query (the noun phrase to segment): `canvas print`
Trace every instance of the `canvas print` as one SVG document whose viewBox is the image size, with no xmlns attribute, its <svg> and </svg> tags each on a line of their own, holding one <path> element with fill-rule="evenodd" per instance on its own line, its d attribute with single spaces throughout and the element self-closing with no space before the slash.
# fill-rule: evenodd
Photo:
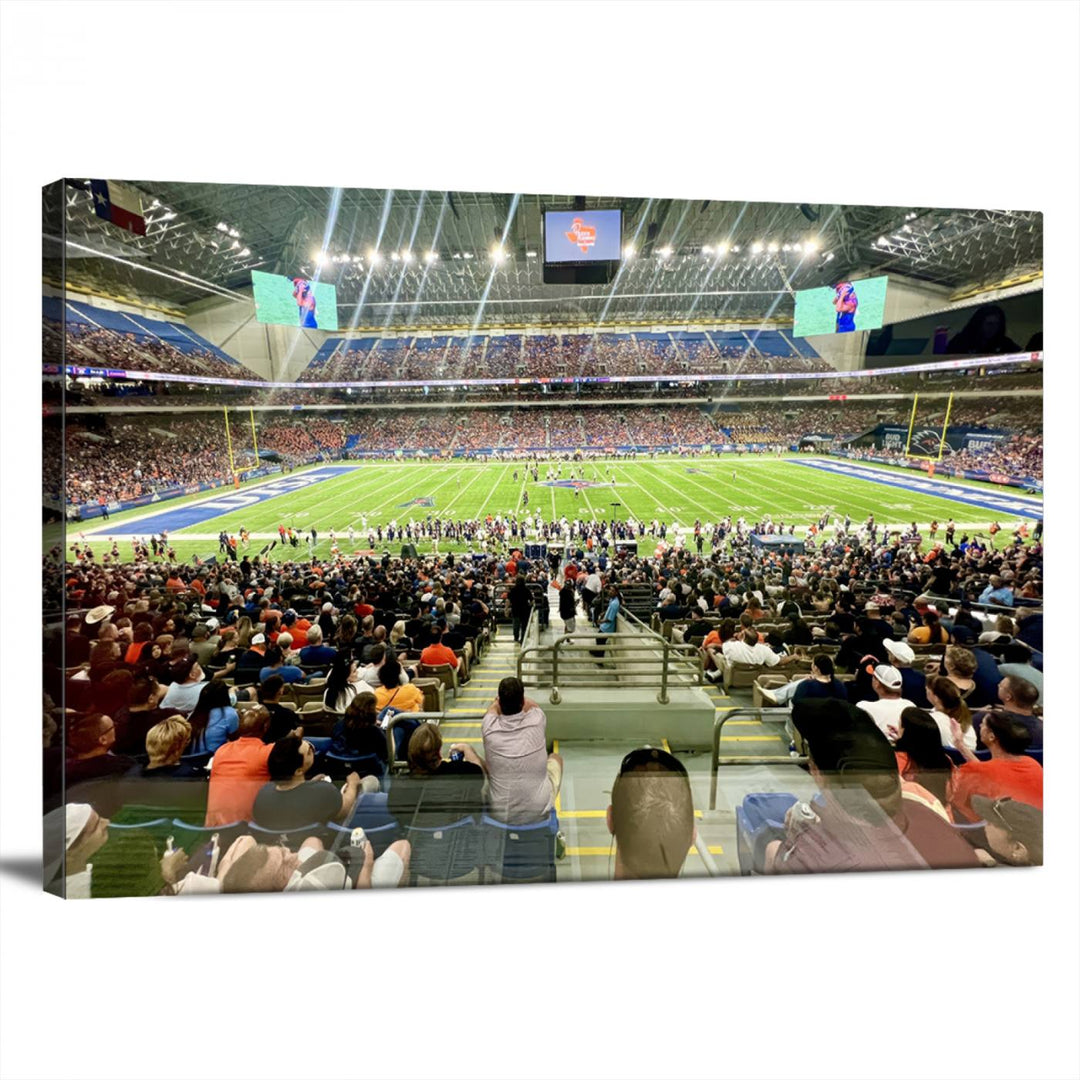
<svg viewBox="0 0 1080 1080">
<path fill-rule="evenodd" d="M 1033 210 L 762 203 L 633 196 L 383 189 L 67 177 L 43 188 L 43 883 L 66 898 L 348 890 L 923 869 L 983 871 L 1042 864 L 1043 728 L 1042 214 Z"/>
</svg>

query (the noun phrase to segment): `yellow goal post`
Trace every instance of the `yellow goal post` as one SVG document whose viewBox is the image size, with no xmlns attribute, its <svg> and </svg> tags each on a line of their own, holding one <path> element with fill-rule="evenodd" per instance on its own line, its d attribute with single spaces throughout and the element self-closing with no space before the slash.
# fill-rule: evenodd
<svg viewBox="0 0 1080 1080">
<path fill-rule="evenodd" d="M 917 416 L 919 395 L 916 393 L 913 400 L 905 449 L 905 456 L 912 458 L 940 462 L 944 454 L 947 434 L 949 428 L 953 403 L 953 393 L 949 394 L 944 420 L 941 426 L 941 432 L 936 456 L 932 454 L 913 453 L 911 447 L 912 439 L 914 434 Z"/>
</svg>

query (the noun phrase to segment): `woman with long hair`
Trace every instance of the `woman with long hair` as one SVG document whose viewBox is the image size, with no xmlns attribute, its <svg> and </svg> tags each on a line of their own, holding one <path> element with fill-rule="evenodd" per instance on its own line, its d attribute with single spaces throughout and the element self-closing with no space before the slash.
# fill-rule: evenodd
<svg viewBox="0 0 1080 1080">
<path fill-rule="evenodd" d="M 213 753 L 228 741 L 238 730 L 239 720 L 232 689 L 222 680 L 211 680 L 203 687 L 195 708 L 188 718 L 191 728 L 191 738 L 188 753 Z"/>
<path fill-rule="evenodd" d="M 977 735 L 970 710 L 955 683 L 945 676 L 935 676 L 926 681 L 926 693 L 931 706 L 930 714 L 937 723 L 945 746 L 952 745 L 951 721 L 955 720 L 960 726 L 963 736 L 963 744 L 973 751 L 977 744 Z"/>
<path fill-rule="evenodd" d="M 388 752 L 386 735 L 378 725 L 375 694 L 364 688 L 355 695 L 345 711 L 344 717 L 336 722 L 333 728 L 331 749 L 334 754 L 344 757 L 377 756 L 380 765 L 375 771 L 381 775 L 386 772 L 388 765 Z"/>
<path fill-rule="evenodd" d="M 255 632 L 251 618 L 245 615 L 239 619 L 235 628 L 238 636 L 238 648 L 243 651 L 248 650 Z"/>
<path fill-rule="evenodd" d="M 910 706 L 902 711 L 899 720 L 899 734 L 894 746 L 898 767 L 903 782 L 925 789 L 940 806 L 932 805 L 931 809 L 952 821 L 948 810 L 953 764 L 943 747 L 943 742 L 937 721 L 924 710 Z M 905 788 L 908 793 L 922 797 L 921 793 Z"/>
<path fill-rule="evenodd" d="M 345 614 L 338 625 L 336 644 L 340 655 L 351 656 L 352 654 L 358 630 L 358 622 L 353 614 Z"/>
<path fill-rule="evenodd" d="M 365 687 L 360 678 L 358 664 L 349 654 L 340 652 L 334 660 L 327 678 L 323 699 L 323 706 L 328 712 L 345 713 L 356 695 Z"/>
</svg>

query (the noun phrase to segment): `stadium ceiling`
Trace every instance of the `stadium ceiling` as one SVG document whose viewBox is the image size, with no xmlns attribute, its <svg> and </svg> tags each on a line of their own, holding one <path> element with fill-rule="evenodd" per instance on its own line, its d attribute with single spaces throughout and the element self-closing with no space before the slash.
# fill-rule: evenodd
<svg viewBox="0 0 1080 1080">
<path fill-rule="evenodd" d="M 891 273 L 953 289 L 970 289 L 1042 269 L 1042 214 L 1024 211 L 852 206 L 562 196 L 129 181 L 140 194 L 147 232 L 139 237 L 95 216 L 87 180 L 46 190 L 64 192 L 68 284 L 182 308 L 211 296 L 248 299 L 251 270 L 310 276 L 337 285 L 340 326 L 562 324 L 784 318 L 793 314 L 792 290 L 833 284 L 845 278 Z M 570 209 L 622 207 L 625 245 L 634 251 L 608 286 L 545 286 L 541 266 L 541 208 Z"/>
</svg>

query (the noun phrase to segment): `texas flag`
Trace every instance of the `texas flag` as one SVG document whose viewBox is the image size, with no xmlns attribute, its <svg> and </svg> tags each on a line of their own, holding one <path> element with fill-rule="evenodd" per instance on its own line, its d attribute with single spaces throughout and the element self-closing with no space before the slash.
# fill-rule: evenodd
<svg viewBox="0 0 1080 1080">
<path fill-rule="evenodd" d="M 113 181 L 101 180 L 90 180 L 91 190 L 95 212 L 101 218 L 119 227 L 144 236 L 146 232 L 146 224 L 142 212 L 138 193 Z"/>
</svg>

